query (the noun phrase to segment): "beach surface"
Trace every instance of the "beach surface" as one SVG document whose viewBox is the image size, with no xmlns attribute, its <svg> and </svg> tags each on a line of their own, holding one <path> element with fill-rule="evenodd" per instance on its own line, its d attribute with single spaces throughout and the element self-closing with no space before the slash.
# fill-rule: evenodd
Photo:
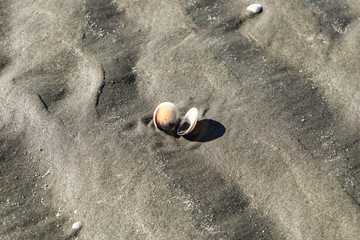
<svg viewBox="0 0 360 240">
<path fill-rule="evenodd" d="M 102 0 L 65 1 L 45 0 L 1 0 L 0 8 L 0 239 L 94 239 L 98 240 L 125 239 L 275 239 L 359 239 L 360 232 L 360 0 L 259 0 L 263 11 L 255 15 L 246 9 L 251 2 L 247 0 Z M 199 122 L 191 136 L 179 137 L 157 130 L 152 122 L 154 108 L 167 100 L 178 106 L 182 115 L 195 106 L 199 111 Z"/>
</svg>

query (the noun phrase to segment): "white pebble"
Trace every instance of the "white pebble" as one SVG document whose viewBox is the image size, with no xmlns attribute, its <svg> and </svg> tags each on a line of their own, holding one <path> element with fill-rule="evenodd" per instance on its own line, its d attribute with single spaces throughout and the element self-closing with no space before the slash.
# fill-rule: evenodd
<svg viewBox="0 0 360 240">
<path fill-rule="evenodd" d="M 80 222 L 76 222 L 72 225 L 72 229 L 77 230 L 81 228 L 82 227 L 82 223 Z"/>
<path fill-rule="evenodd" d="M 260 13 L 262 10 L 262 6 L 259 4 L 252 4 L 248 6 L 247 9 L 247 10 L 252 12 L 255 13 Z"/>
<path fill-rule="evenodd" d="M 74 214 L 78 214 L 78 210 L 74 210 Z"/>
</svg>

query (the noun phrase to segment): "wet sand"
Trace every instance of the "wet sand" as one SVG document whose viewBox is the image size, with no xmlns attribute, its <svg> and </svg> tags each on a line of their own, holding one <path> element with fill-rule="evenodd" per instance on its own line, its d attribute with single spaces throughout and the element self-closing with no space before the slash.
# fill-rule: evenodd
<svg viewBox="0 0 360 240">
<path fill-rule="evenodd" d="M 0 179 L 0 239 L 286 239 L 357 239 L 360 234 L 360 25 L 360 3 L 356 0 L 331 1 L 327 0 L 278 0 L 258 1 L 263 7 L 261 14 L 253 14 L 245 9 L 252 2 L 243 0 L 215 1 L 194 0 L 110 1 L 18 1 L 2 0 L 0 4 Z M 166 100 L 175 103 L 183 114 L 192 107 L 199 108 L 199 122 L 192 135 L 179 137 L 156 130 L 151 120 L 155 107 Z M 83 225 L 79 230 L 71 229 L 78 220 Z"/>
</svg>

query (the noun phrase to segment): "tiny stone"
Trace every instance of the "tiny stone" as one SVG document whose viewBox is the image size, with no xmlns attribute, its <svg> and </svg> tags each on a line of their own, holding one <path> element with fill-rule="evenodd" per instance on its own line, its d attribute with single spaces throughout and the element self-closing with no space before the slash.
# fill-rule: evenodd
<svg viewBox="0 0 360 240">
<path fill-rule="evenodd" d="M 74 214 L 78 214 L 78 210 L 74 210 Z"/>
<path fill-rule="evenodd" d="M 247 9 L 247 10 L 257 14 L 257 13 L 261 13 L 262 11 L 262 6 L 259 4 L 252 4 L 248 6 Z"/>
<path fill-rule="evenodd" d="M 81 228 L 82 226 L 81 222 L 76 222 L 72 225 L 72 229 L 77 230 Z"/>
</svg>

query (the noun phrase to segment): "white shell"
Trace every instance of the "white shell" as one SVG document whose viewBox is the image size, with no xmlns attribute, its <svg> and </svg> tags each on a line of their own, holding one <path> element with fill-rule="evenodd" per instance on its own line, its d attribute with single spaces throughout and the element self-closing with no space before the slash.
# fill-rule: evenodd
<svg viewBox="0 0 360 240">
<path fill-rule="evenodd" d="M 76 222 L 72 225 L 72 229 L 77 230 L 81 228 L 82 227 L 82 223 L 80 222 Z"/>
<path fill-rule="evenodd" d="M 170 102 L 163 102 L 157 106 L 154 112 L 154 116 L 153 118 L 155 127 L 166 131 L 170 131 L 175 129 L 178 125 L 180 120 L 180 113 L 176 105 Z"/>
<path fill-rule="evenodd" d="M 252 4 L 248 6 L 247 9 L 247 10 L 252 12 L 255 13 L 260 13 L 262 10 L 262 6 L 259 4 Z"/>
<path fill-rule="evenodd" d="M 180 124 L 177 130 L 177 134 L 180 136 L 186 135 L 190 133 L 195 127 L 197 123 L 198 113 L 198 112 L 197 108 L 191 108 L 185 115 Z"/>
</svg>

